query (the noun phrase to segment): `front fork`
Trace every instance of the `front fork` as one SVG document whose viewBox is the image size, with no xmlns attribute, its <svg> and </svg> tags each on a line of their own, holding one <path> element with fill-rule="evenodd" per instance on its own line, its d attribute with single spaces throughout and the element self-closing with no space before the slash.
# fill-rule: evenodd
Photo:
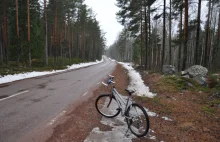
<svg viewBox="0 0 220 142">
<path fill-rule="evenodd" d="M 110 95 L 110 100 L 107 106 L 108 108 L 111 103 L 113 96 L 113 94 Z"/>
</svg>

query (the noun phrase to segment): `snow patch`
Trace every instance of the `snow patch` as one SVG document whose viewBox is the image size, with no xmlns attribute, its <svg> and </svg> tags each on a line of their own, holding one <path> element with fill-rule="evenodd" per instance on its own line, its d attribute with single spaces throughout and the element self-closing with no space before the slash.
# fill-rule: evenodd
<svg viewBox="0 0 220 142">
<path fill-rule="evenodd" d="M 119 115 L 113 118 L 110 118 L 102 117 L 101 122 L 103 124 L 111 127 L 113 128 L 109 131 L 101 131 L 98 127 L 94 128 L 93 129 L 84 141 L 85 142 L 132 142 L 132 139 L 137 138 L 136 136 L 132 134 L 130 130 L 128 130 L 128 127 L 126 122 L 125 117 L 122 117 L 119 113 Z M 117 108 L 117 104 L 116 102 L 112 102 L 113 104 L 112 106 L 111 104 L 108 110 L 105 110 L 103 107 L 103 110 L 108 111 L 108 113 L 115 110 Z M 149 139 L 156 140 L 156 137 L 151 134 L 156 132 L 152 131 L 154 130 L 149 129 L 149 133 L 145 137 Z M 154 114 L 156 113 L 151 112 Z M 106 103 L 108 103 L 107 100 Z M 149 112 L 150 111 L 146 112 L 149 113 Z"/>
<path fill-rule="evenodd" d="M 161 117 L 161 118 L 167 121 L 173 121 L 173 120 L 165 116 Z"/>
<path fill-rule="evenodd" d="M 67 69 L 61 70 L 46 71 L 42 72 L 35 72 L 37 71 L 22 73 L 12 75 L 0 76 L 0 84 L 6 83 L 14 81 L 19 80 L 30 78 L 40 76 L 51 74 L 62 72 L 70 70 L 79 68 L 88 66 L 97 64 L 103 62 L 104 60 L 102 59 L 101 61 L 91 62 L 86 63 L 74 64 L 70 66 L 67 66 Z"/>
<path fill-rule="evenodd" d="M 118 62 L 119 63 L 122 65 L 123 65 L 124 68 L 128 70 L 128 75 L 130 79 L 129 85 L 128 88 L 130 90 L 134 90 L 136 95 L 141 96 L 145 96 L 151 98 L 152 98 L 157 95 L 150 92 L 149 91 L 149 87 L 146 86 L 143 82 L 144 82 L 141 77 L 139 73 L 133 69 L 132 65 L 130 64 L 132 63 L 128 63 Z"/>
<path fill-rule="evenodd" d="M 103 124 L 112 127 L 112 130 L 110 131 L 102 131 L 98 128 L 97 127 L 93 129 L 84 141 L 85 142 L 132 142 L 132 139 L 135 138 L 136 138 L 129 130 L 127 134 L 126 133 L 127 129 L 128 130 L 127 124 L 125 120 L 125 117 L 123 117 L 119 114 L 117 117 L 111 118 L 102 117 L 101 122 Z M 116 109 L 117 108 L 117 104 L 115 101 L 113 106 L 112 104 L 111 107 L 111 108 L 105 111 L 112 111 Z"/>
<path fill-rule="evenodd" d="M 145 108 L 144 108 L 146 111 L 148 115 L 149 116 L 154 117 L 158 117 L 158 116 L 155 112 L 151 112 L 149 109 Z"/>
<path fill-rule="evenodd" d="M 112 61 L 117 61 L 115 60 L 110 58 L 110 57 L 108 58 Z"/>
</svg>

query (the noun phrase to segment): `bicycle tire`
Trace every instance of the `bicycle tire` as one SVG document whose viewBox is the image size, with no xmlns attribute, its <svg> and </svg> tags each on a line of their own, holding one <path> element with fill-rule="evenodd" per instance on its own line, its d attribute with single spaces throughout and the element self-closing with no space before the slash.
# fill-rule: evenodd
<svg viewBox="0 0 220 142">
<path fill-rule="evenodd" d="M 111 100 L 111 94 L 103 94 L 99 96 L 96 100 L 95 105 L 98 112 L 105 117 L 110 118 L 116 117 L 120 112 L 120 110 L 114 96 L 113 96 Z"/>
<path fill-rule="evenodd" d="M 128 127 L 134 135 L 138 137 L 142 137 L 146 135 L 148 133 L 149 129 L 149 118 L 146 111 L 141 105 L 134 103 L 128 108 L 128 109 L 125 114 L 126 114 L 127 118 L 126 116 L 126 121 L 128 125 Z M 139 127 L 140 117 L 138 113 L 136 117 L 133 113 L 132 115 L 131 113 L 133 112 L 131 112 L 134 107 L 135 109 L 134 111 L 138 112 L 137 111 L 136 107 L 137 108 L 139 109 L 139 114 L 141 110 L 142 113 L 141 118 L 144 118 L 143 122 L 144 124 L 144 128 Z M 141 133 L 137 133 L 137 130 L 140 131 L 139 129 L 143 130 L 142 131 Z M 134 115 L 135 117 L 131 116 Z M 134 117 L 131 119 L 129 118 Z M 134 120 L 137 119 L 139 120 Z"/>
</svg>

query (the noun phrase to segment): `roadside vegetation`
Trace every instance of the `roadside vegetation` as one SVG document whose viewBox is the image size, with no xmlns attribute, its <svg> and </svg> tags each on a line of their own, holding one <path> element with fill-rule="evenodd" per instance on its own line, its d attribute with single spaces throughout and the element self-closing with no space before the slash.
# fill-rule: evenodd
<svg viewBox="0 0 220 142">
<path fill-rule="evenodd" d="M 0 5 L 0 76 L 31 71 L 40 71 L 58 69 L 64 69 L 68 65 L 91 61 L 100 60 L 102 56 L 105 45 L 105 36 L 100 27 L 99 23 L 96 19 L 94 12 L 85 4 L 84 0 L 75 0 L 71 1 L 69 0 L 27 0 L 23 1 L 1 0 Z"/>
<path fill-rule="evenodd" d="M 49 58 L 48 60 L 48 64 L 46 67 L 44 61 L 40 59 L 32 59 L 32 66 L 26 66 L 26 64 L 24 63 L 19 63 L 19 65 L 15 62 L 12 61 L 8 62 L 8 65 L 2 65 L 0 69 L 0 76 L 11 75 L 21 73 L 36 71 L 46 71 L 59 70 L 66 69 L 68 65 L 77 64 L 87 62 L 87 60 L 77 58 L 71 59 L 71 61 L 67 58 L 61 58 L 57 60 L 56 64 L 54 64 L 54 62 L 52 58 Z"/>
</svg>

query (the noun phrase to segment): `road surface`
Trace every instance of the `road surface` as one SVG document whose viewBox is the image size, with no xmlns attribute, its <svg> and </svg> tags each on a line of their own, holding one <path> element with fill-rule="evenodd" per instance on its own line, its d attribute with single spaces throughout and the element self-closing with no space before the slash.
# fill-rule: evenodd
<svg viewBox="0 0 220 142">
<path fill-rule="evenodd" d="M 45 128 L 49 126 L 47 125 L 52 125 L 56 119 L 56 117 L 65 113 L 66 108 L 72 104 L 76 103 L 77 99 L 84 99 L 88 93 L 88 90 L 92 88 L 101 82 L 106 76 L 112 72 L 116 64 L 116 63 L 109 60 L 110 59 L 105 58 L 104 62 L 96 65 L 84 68 L 51 76 L 30 79 L 14 82 L 8 85 L 2 86 L 0 88 L 0 142 L 13 142 L 18 140 L 26 134 L 31 132 L 34 129 L 43 123 Z"/>
</svg>

